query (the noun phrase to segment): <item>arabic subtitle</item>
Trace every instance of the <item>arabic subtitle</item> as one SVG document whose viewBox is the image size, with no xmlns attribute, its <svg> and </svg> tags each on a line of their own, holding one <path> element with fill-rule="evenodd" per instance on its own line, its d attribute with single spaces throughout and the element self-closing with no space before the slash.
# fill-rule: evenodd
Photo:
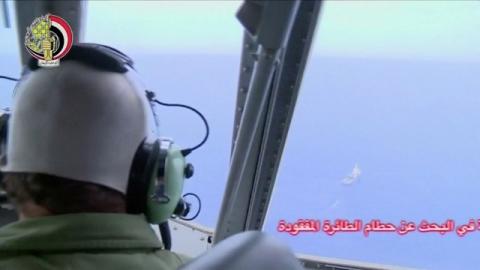
<svg viewBox="0 0 480 270">
<path fill-rule="evenodd" d="M 450 233 L 454 233 L 459 237 L 463 237 L 468 234 L 476 231 L 480 231 L 480 219 L 470 219 L 467 223 L 456 225 L 455 221 L 451 219 L 447 219 L 442 223 L 430 222 L 426 220 L 422 220 L 418 223 L 411 221 L 401 220 L 399 223 L 383 222 L 379 219 L 373 219 L 368 222 L 364 222 L 359 219 L 350 220 L 346 219 L 342 219 L 330 220 L 326 219 L 322 221 L 317 219 L 299 219 L 294 222 L 288 222 L 285 220 L 279 220 L 277 227 L 277 231 L 287 233 L 293 236 L 297 236 L 301 233 L 324 233 L 329 236 L 333 236 L 339 233 L 361 233 L 366 237 L 373 233 L 395 233 L 401 236 L 416 232 L 421 233 L 436 233 L 440 235 L 444 235 Z"/>
</svg>

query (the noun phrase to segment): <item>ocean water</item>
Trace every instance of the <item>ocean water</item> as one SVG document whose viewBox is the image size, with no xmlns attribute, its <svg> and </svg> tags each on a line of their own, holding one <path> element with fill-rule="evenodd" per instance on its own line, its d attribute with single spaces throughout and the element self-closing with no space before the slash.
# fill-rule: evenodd
<svg viewBox="0 0 480 270">
<path fill-rule="evenodd" d="M 286 146 L 266 227 L 266 231 L 275 232 L 279 218 L 294 221 L 299 218 L 328 219 L 361 219 L 365 222 L 375 219 L 398 224 L 403 220 L 419 223 L 424 219 L 430 222 L 444 223 L 448 219 L 453 219 L 459 225 L 467 223 L 470 218 L 478 219 L 477 197 L 480 192 L 480 99 L 478 75 L 480 64 L 377 60 L 369 59 L 338 59 L 319 58 L 310 60 Z M 476 266 L 475 250 L 480 246 L 480 232 L 476 231 L 461 238 L 453 232 L 444 235 L 416 232 L 403 236 L 393 233 L 373 233 L 367 238 L 360 233 L 339 233 L 333 236 L 322 234 L 305 234 L 294 237 L 282 233 L 280 237 L 302 252 L 334 257 L 430 269 L 467 269 Z M 356 163 L 362 173 L 352 185 L 343 185 L 341 180 L 351 172 Z"/>
<path fill-rule="evenodd" d="M 461 238 L 454 233 L 440 234 L 413 232 L 404 236 L 389 233 L 375 234 L 365 237 L 360 233 L 339 233 L 331 237 L 321 233 L 292 235 L 277 232 L 278 220 L 294 221 L 300 218 L 323 219 L 379 219 L 397 224 L 402 220 L 418 222 L 424 219 L 441 223 L 450 218 L 463 225 L 471 218 L 479 218 L 476 199 L 480 191 L 480 85 L 478 78 L 479 64 L 371 59 L 348 59 L 316 57 L 309 60 L 264 229 L 288 244 L 297 252 L 322 256 L 428 269 L 472 269 L 477 265 L 476 250 L 480 245 L 480 232 L 473 232 Z M 148 88 L 156 91 L 160 100 L 167 102 L 180 102 L 194 106 L 205 114 L 211 124 L 211 137 L 205 146 L 189 156 L 196 169 L 195 176 L 186 182 L 185 191 L 197 193 L 202 199 L 202 212 L 196 221 L 212 228 L 216 224 L 228 172 L 239 65 L 239 55 L 145 55 L 133 52 L 132 56 Z M 201 141 L 204 132 L 202 124 L 196 115 L 184 110 L 172 108 L 157 108 L 161 135 L 174 138 L 181 146 L 189 146 Z M 0 63 L 0 74 L 15 76 L 20 69 L 15 56 L 5 56 Z M 2 107 L 10 104 L 12 83 L 0 80 L 0 103 Z M 342 184 L 342 179 L 350 173 L 355 164 L 361 169 L 361 175 L 350 185 Z"/>
</svg>

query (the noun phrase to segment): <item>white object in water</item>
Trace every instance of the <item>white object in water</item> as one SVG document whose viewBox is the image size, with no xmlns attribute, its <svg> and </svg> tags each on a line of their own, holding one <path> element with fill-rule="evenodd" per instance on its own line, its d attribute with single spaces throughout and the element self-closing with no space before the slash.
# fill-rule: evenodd
<svg viewBox="0 0 480 270">
<path fill-rule="evenodd" d="M 352 171 L 349 175 L 344 178 L 343 177 L 342 183 L 348 185 L 349 185 L 356 181 L 359 176 L 361 175 L 361 171 L 358 165 L 359 164 L 355 164 L 355 165 Z"/>
</svg>

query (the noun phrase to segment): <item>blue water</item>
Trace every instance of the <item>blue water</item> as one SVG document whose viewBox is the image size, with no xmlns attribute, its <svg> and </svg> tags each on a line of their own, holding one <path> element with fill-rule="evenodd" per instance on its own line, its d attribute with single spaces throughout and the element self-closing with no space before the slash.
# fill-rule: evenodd
<svg viewBox="0 0 480 270">
<path fill-rule="evenodd" d="M 295 237 L 275 232 L 279 219 L 294 221 L 299 218 L 329 219 L 342 218 L 370 220 L 376 218 L 395 223 L 403 219 L 418 222 L 423 219 L 440 222 L 450 218 L 460 223 L 467 223 L 469 218 L 480 218 L 475 201 L 480 191 L 480 83 L 478 79 L 479 64 L 357 59 L 342 59 L 315 57 L 309 62 L 286 146 L 266 223 L 265 230 L 289 244 L 295 251 L 323 256 L 430 269 L 454 269 L 475 268 L 477 261 L 476 250 L 480 245 L 480 231 L 461 238 L 452 233 L 445 235 L 412 233 L 402 237 L 395 234 L 373 234 L 366 238 L 361 234 L 339 234 L 331 237 L 321 233 L 300 235 Z M 196 168 L 196 175 L 187 181 L 185 191 L 194 191 L 202 197 L 203 210 L 197 221 L 211 227 L 215 227 L 228 172 L 239 62 L 239 55 L 144 55 L 133 53 L 138 69 L 151 89 L 155 89 L 159 98 L 167 102 L 181 102 L 196 106 L 210 121 L 212 132 L 209 142 L 190 157 Z M 162 135 L 174 138 L 180 144 L 187 146 L 194 144 L 203 137 L 203 126 L 194 114 L 183 110 L 158 108 Z M 0 61 L 0 74 L 16 75 L 19 69 L 14 56 Z M 351 172 L 356 163 L 363 172 L 353 185 L 341 185 L 341 179 Z M 0 81 L 0 106 L 9 104 L 11 83 Z"/>
<path fill-rule="evenodd" d="M 478 218 L 476 198 L 480 192 L 480 98 L 478 75 L 480 64 L 394 61 L 365 59 L 339 59 L 317 58 L 310 62 L 287 143 L 266 229 L 274 233 L 279 217 L 294 221 L 299 218 L 331 219 L 340 218 L 359 218 L 365 221 L 375 218 L 398 224 L 403 218 L 419 223 L 422 219 L 443 223 L 448 217 L 464 225 L 471 218 Z M 330 237 L 323 234 L 297 236 L 279 235 L 298 251 L 335 257 L 431 269 L 456 269 L 473 268 L 478 260 L 475 255 L 480 239 L 480 231 L 460 239 L 455 233 L 442 236 L 437 234 L 427 235 L 416 232 L 402 237 L 395 234 L 371 235 L 368 239 L 359 234 L 341 234 Z M 362 171 L 358 181 L 349 186 L 341 184 L 342 178 L 349 174 L 357 162 Z"/>
</svg>

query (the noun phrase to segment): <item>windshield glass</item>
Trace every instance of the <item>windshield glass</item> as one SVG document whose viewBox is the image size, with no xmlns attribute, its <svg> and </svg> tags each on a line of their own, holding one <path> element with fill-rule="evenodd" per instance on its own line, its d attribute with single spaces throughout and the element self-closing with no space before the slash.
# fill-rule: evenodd
<svg viewBox="0 0 480 270">
<path fill-rule="evenodd" d="M 428 269 L 463 269 L 476 267 L 475 251 L 480 239 L 476 198 L 480 191 L 480 82 L 477 77 L 480 66 L 480 6 L 479 2 L 365 1 L 326 1 L 320 18 L 312 53 L 308 63 L 278 175 L 265 229 L 290 244 L 296 252 L 368 262 Z M 320 222 L 320 231 L 302 231 L 297 219 L 312 219 Z M 289 233 L 279 226 L 281 219 L 292 226 Z M 346 219 L 352 224 L 336 223 L 336 219 Z M 293 232 L 295 224 L 300 232 Z M 370 223 L 370 231 L 364 228 Z M 326 220 L 330 225 L 324 226 Z"/>
<path fill-rule="evenodd" d="M 17 29 L 15 21 L 16 17 L 14 12 L 13 1 L 7 1 L 4 3 L 0 1 L 0 11 L 3 11 L 3 7 L 7 7 L 8 15 L 6 19 L 3 12 L 0 16 L 0 69 L 0 75 L 16 78 L 20 78 L 21 67 L 19 57 L 20 57 L 17 34 Z M 13 90 L 16 82 L 0 79 L 0 110 L 11 106 Z"/>
</svg>

